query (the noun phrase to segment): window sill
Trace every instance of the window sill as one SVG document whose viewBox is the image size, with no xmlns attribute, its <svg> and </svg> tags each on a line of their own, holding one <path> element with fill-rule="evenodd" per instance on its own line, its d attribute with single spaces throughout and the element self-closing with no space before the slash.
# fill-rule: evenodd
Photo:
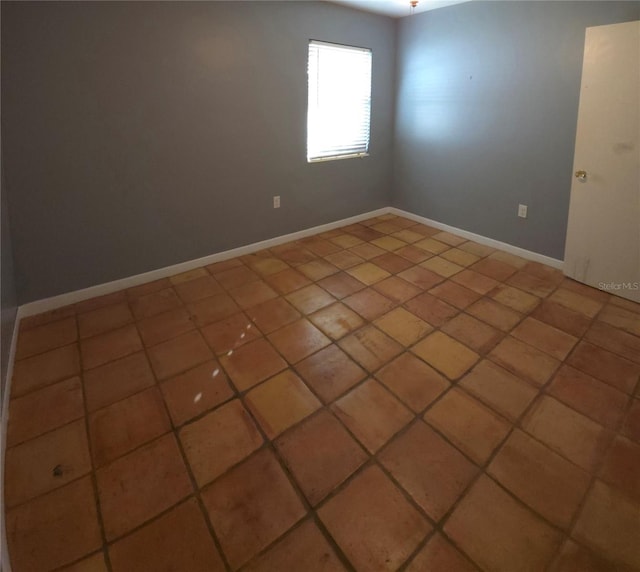
<svg viewBox="0 0 640 572">
<path fill-rule="evenodd" d="M 357 153 L 355 154 L 348 154 L 332 156 L 315 158 L 307 159 L 307 163 L 318 163 L 330 161 L 347 159 L 360 158 L 364 158 L 369 156 L 369 153 Z"/>
</svg>

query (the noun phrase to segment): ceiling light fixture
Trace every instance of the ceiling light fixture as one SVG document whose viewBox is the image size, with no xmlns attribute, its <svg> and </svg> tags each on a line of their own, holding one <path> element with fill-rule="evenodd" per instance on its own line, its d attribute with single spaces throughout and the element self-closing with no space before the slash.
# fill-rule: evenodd
<svg viewBox="0 0 640 572">
<path fill-rule="evenodd" d="M 410 13 L 412 16 L 415 12 L 415 9 L 418 4 L 419 0 L 410 0 Z"/>
</svg>

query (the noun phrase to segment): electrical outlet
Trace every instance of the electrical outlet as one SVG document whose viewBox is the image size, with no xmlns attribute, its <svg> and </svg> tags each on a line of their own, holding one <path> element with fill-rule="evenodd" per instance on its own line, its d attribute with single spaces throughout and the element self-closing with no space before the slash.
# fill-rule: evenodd
<svg viewBox="0 0 640 572">
<path fill-rule="evenodd" d="M 528 209 L 527 205 L 519 204 L 518 207 L 518 217 L 525 218 L 527 218 L 527 209 Z"/>
<path fill-rule="evenodd" d="M 273 199 L 273 208 L 280 208 L 280 196 L 274 196 Z"/>
</svg>

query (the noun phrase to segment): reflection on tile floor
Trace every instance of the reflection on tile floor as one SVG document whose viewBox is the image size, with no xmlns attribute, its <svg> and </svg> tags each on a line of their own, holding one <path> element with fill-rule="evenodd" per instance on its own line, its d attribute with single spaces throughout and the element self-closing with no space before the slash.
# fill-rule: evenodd
<svg viewBox="0 0 640 572">
<path fill-rule="evenodd" d="M 564 278 L 559 271 L 390 214 L 26 319 L 21 323 L 10 405 L 5 494 L 10 555 L 14 571 L 259 571 L 408 570 L 569 571 L 640 570 L 640 306 Z"/>
</svg>

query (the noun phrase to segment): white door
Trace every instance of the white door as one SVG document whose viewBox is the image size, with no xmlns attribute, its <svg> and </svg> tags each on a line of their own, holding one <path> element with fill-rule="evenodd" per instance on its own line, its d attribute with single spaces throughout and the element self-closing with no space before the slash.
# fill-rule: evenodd
<svg viewBox="0 0 640 572">
<path fill-rule="evenodd" d="M 572 185 L 564 266 L 564 273 L 574 279 L 640 303 L 640 21 L 587 28 L 585 46 L 574 162 L 574 176 Z"/>
</svg>

